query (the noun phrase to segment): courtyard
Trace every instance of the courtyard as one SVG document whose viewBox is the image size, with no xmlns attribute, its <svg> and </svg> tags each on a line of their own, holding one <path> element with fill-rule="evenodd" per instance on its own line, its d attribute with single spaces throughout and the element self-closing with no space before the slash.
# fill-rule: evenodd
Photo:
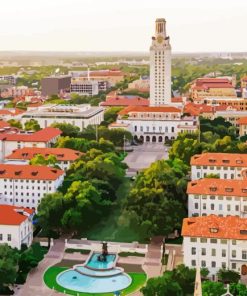
<svg viewBox="0 0 247 296">
<path fill-rule="evenodd" d="M 125 162 L 128 166 L 129 168 L 127 171 L 127 176 L 131 177 L 135 175 L 139 171 L 148 167 L 154 162 L 158 160 L 164 159 L 168 159 L 168 150 L 169 148 L 162 143 L 143 143 L 143 144 L 136 146 L 133 147 L 133 151 L 128 153 L 127 157 L 125 158 Z"/>
</svg>

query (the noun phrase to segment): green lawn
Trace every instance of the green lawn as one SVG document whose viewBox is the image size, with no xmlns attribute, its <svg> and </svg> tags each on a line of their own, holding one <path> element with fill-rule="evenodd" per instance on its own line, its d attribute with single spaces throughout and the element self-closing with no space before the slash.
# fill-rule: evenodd
<svg viewBox="0 0 247 296">
<path fill-rule="evenodd" d="M 111 293 L 100 293 L 102 294 L 76 292 L 71 290 L 65 289 L 59 285 L 56 281 L 56 278 L 59 273 L 68 269 L 67 267 L 55 267 L 55 266 L 47 269 L 45 273 L 43 278 L 46 285 L 50 288 L 64 293 L 64 290 L 68 295 L 85 296 L 112 296 L 115 294 Z M 128 295 L 128 294 L 138 290 L 145 284 L 146 280 L 146 274 L 144 273 L 128 273 L 131 278 L 132 278 L 132 282 L 130 286 L 122 291 L 122 292 L 121 296 L 124 295 Z"/>
</svg>

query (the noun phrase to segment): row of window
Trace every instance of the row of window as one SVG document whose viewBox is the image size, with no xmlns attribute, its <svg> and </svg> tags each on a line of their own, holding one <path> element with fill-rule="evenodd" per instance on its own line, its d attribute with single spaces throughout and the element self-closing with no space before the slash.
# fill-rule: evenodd
<svg viewBox="0 0 247 296">
<path fill-rule="evenodd" d="M 195 267 L 196 265 L 197 267 L 197 263 L 196 260 L 192 260 L 191 262 L 191 266 Z M 201 267 L 207 267 L 206 261 L 204 260 L 202 260 L 201 263 Z M 236 263 L 232 263 L 231 265 L 231 269 L 233 270 L 237 268 Z M 212 268 L 216 268 L 216 263 L 215 261 L 211 261 L 211 266 Z M 222 262 L 221 264 L 221 268 L 226 269 L 226 262 Z"/>
<path fill-rule="evenodd" d="M 218 249 L 218 253 L 216 249 L 211 249 L 211 252 L 205 248 L 201 248 L 200 255 L 202 256 L 206 256 L 208 251 L 208 255 L 210 255 L 214 257 L 217 256 L 226 257 L 227 251 L 226 249 L 222 249 L 221 252 Z M 242 258 L 243 260 L 247 259 L 247 252 L 246 250 L 242 250 Z M 197 250 L 196 247 L 192 247 L 191 250 L 191 255 L 195 255 L 197 254 Z M 236 258 L 237 254 L 236 250 L 232 250 L 231 254 L 232 258 Z"/>
<path fill-rule="evenodd" d="M 11 234 L 8 234 L 6 235 L 7 241 L 11 241 L 12 239 Z M 0 241 L 3 241 L 4 239 L 4 235 L 0 233 Z"/>
<path fill-rule="evenodd" d="M 202 204 L 202 209 L 205 210 L 216 210 L 216 208 L 215 204 L 211 204 L 207 206 L 207 204 L 205 203 Z M 239 205 L 235 205 L 235 209 L 233 205 L 229 204 L 226 205 L 226 210 L 229 211 L 239 211 L 240 209 Z M 224 208 L 222 204 L 219 204 L 218 206 L 218 210 L 221 211 L 225 210 L 222 208 Z M 194 208 L 198 210 L 199 209 L 199 205 L 198 203 L 194 203 Z M 247 211 L 247 207 L 246 204 L 243 208 L 244 211 Z"/>
<path fill-rule="evenodd" d="M 210 239 L 205 238 L 201 238 L 191 237 L 190 240 L 190 242 L 195 242 L 208 243 L 206 242 L 214 243 L 214 244 L 219 242 L 219 243 L 223 244 L 227 244 L 227 240 L 225 239 L 218 239 L 220 240 L 212 238 Z M 236 245 L 236 240 L 231 240 L 232 245 Z"/>
<path fill-rule="evenodd" d="M 53 181 L 48 181 L 42 180 L 44 181 L 39 180 L 35 180 L 21 179 L 13 179 L 15 180 L 11 179 L 4 179 L 4 182 L 9 182 L 13 183 L 13 181 L 16 183 L 20 183 L 18 182 L 22 183 L 24 182 L 29 183 L 30 180 L 30 183 L 34 183 L 38 182 L 36 183 L 40 183 L 47 184 L 45 183 L 49 184 L 47 183 L 51 184 L 52 182 Z"/>
<path fill-rule="evenodd" d="M 201 197 L 203 200 L 207 200 L 209 198 L 211 200 L 225 200 L 223 199 L 230 201 L 235 199 L 236 197 L 238 201 L 240 199 L 237 197 L 230 196 L 226 196 L 218 195 L 220 196 L 209 195 L 211 196 L 207 195 L 203 195 Z M 199 195 L 195 195 L 192 197 L 196 200 L 200 198 L 200 196 Z M 243 201 L 247 201 L 247 197 L 242 197 Z"/>
<path fill-rule="evenodd" d="M 40 203 L 40 199 L 39 199 L 35 201 L 33 198 L 32 200 L 26 199 L 21 199 L 15 198 L 17 199 L 14 199 L 16 203 L 26 203 L 24 204 L 29 203 L 37 204 L 35 203 L 37 202 Z M 13 203 L 13 199 L 11 197 L 9 200 L 10 203 Z M 8 199 L 6 198 L 3 200 L 6 202 L 8 202 Z M 39 197 L 41 196 L 39 195 L 38 195 Z"/>
<path fill-rule="evenodd" d="M 138 132 L 138 127 L 139 126 L 134 126 L 134 131 L 137 132 Z M 173 127 L 172 126 L 170 132 L 173 133 L 175 132 L 175 128 Z M 146 132 L 149 132 L 150 131 L 150 127 L 148 125 L 146 128 Z M 167 127 L 166 126 L 164 132 L 168 132 L 167 133 L 169 132 L 169 128 Z M 142 132 L 144 131 L 143 126 L 140 126 L 140 130 L 139 131 Z M 157 130 L 160 132 L 162 132 L 162 128 L 160 125 L 159 128 Z M 152 131 L 156 132 L 154 131 L 156 131 L 156 127 L 154 125 Z"/>
<path fill-rule="evenodd" d="M 239 170 L 239 171 L 243 169 L 241 167 L 237 167 L 237 169 L 236 167 L 232 167 L 222 166 L 223 167 L 219 166 L 196 166 L 196 169 L 206 169 L 215 170 L 213 169 L 222 170 L 235 170 L 235 169 Z"/>
</svg>

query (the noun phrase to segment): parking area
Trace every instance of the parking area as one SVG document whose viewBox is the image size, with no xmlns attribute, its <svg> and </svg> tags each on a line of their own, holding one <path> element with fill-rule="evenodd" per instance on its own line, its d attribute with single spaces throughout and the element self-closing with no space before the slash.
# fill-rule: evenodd
<svg viewBox="0 0 247 296">
<path fill-rule="evenodd" d="M 129 168 L 127 172 L 127 176 L 134 176 L 136 173 L 138 171 L 148 167 L 154 162 L 161 159 L 167 159 L 168 157 L 168 147 L 164 146 L 164 144 L 162 143 L 144 143 L 144 144 L 137 146 L 133 147 L 134 151 L 133 152 L 129 152 L 128 156 L 125 158 L 125 162 L 128 166 Z"/>
</svg>

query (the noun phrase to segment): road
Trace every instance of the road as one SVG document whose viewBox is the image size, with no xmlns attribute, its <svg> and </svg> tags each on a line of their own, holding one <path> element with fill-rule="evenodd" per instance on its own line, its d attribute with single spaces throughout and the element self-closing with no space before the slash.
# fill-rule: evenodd
<svg viewBox="0 0 247 296">
<path fill-rule="evenodd" d="M 156 143 L 144 143 L 144 144 L 137 146 L 133 146 L 134 150 L 133 152 L 129 152 L 128 156 L 125 158 L 125 162 L 128 166 L 129 168 L 127 172 L 127 176 L 134 176 L 136 173 L 138 171 L 148 167 L 154 162 L 161 159 L 167 159 L 168 157 L 168 151 L 167 153 L 168 148 L 161 143 L 162 144 Z"/>
</svg>

